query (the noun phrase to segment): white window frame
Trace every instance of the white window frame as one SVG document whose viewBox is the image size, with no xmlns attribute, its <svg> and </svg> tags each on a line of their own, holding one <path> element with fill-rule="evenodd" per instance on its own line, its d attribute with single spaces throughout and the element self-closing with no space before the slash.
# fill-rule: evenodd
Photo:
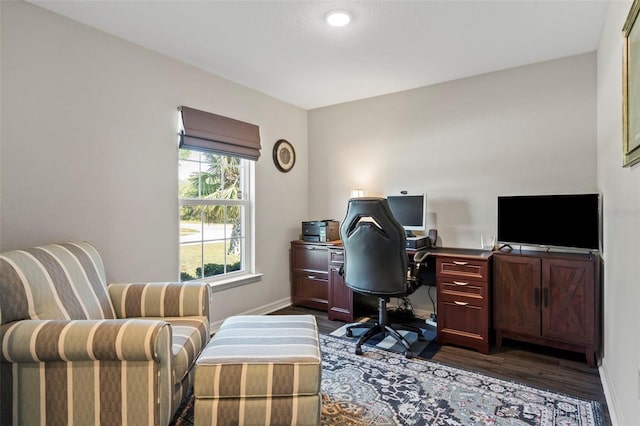
<svg viewBox="0 0 640 426">
<path fill-rule="evenodd" d="M 233 271 L 218 275 L 201 278 L 183 282 L 205 282 L 209 284 L 214 292 L 260 281 L 262 274 L 255 273 L 255 235 L 254 230 L 255 198 L 254 194 L 255 184 L 255 161 L 240 158 L 242 174 L 241 178 L 244 183 L 242 190 L 243 194 L 243 199 L 216 199 L 194 198 L 182 198 L 178 194 L 178 213 L 183 206 L 196 205 L 209 206 L 232 205 L 243 205 L 242 227 L 244 234 L 241 251 L 241 263 L 245 269 L 238 271 Z M 179 267 L 181 263 L 180 258 L 180 218 L 178 224 L 178 243 Z"/>
</svg>

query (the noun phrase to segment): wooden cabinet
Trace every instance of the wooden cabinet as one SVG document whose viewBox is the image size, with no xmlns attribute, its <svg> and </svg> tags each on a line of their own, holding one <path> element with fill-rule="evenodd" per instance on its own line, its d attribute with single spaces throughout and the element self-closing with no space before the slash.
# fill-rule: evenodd
<svg viewBox="0 0 640 426">
<path fill-rule="evenodd" d="M 475 349 L 483 353 L 489 353 L 490 343 L 490 299 L 491 253 L 484 251 L 449 249 L 447 255 L 437 255 L 436 262 L 437 308 L 437 328 L 438 342 L 442 344 L 450 343 Z"/>
<path fill-rule="evenodd" d="M 292 304 L 327 311 L 329 320 L 341 320 L 352 323 L 354 317 L 353 310 L 353 292 L 345 286 L 342 277 L 339 272 L 344 260 L 344 252 L 340 242 L 326 243 L 313 243 L 301 241 L 292 241 L 291 246 L 291 270 Z"/>
<path fill-rule="evenodd" d="M 496 343 L 499 348 L 504 337 L 585 353 L 588 365 L 592 367 L 596 365 L 595 355 L 600 346 L 600 303 L 599 256 L 565 253 L 518 252 L 518 254 L 510 253 L 501 253 L 494 256 L 494 325 L 496 332 Z"/>
<path fill-rule="evenodd" d="M 291 247 L 291 264 L 292 304 L 323 310 L 327 311 L 328 303 L 328 247 L 323 244 L 309 244 L 301 242 L 292 242 Z"/>
</svg>

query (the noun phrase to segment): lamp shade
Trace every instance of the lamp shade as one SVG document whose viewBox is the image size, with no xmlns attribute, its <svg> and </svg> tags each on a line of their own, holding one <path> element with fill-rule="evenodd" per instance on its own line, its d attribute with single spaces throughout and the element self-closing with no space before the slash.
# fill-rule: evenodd
<svg viewBox="0 0 640 426">
<path fill-rule="evenodd" d="M 364 190 L 362 189 L 352 189 L 351 192 L 350 198 L 359 198 L 364 197 Z"/>
</svg>

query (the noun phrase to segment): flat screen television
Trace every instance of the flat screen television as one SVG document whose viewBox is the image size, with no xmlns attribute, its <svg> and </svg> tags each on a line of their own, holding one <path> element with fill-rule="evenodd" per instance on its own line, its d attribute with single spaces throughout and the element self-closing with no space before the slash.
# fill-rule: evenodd
<svg viewBox="0 0 640 426">
<path fill-rule="evenodd" d="M 388 196 L 386 197 L 392 212 L 397 221 L 401 224 L 408 233 L 409 236 L 413 234 L 409 231 L 417 230 L 422 231 L 426 230 L 426 197 L 423 193 L 419 195 L 410 195 Z"/>
<path fill-rule="evenodd" d="M 599 194 L 568 194 L 561 195 L 498 196 L 498 241 L 502 244 L 512 244 L 536 246 L 599 250 Z"/>
</svg>

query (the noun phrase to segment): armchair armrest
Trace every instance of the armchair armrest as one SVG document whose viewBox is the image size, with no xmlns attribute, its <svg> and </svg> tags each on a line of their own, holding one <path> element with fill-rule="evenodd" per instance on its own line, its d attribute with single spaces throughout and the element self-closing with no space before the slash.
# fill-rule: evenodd
<svg viewBox="0 0 640 426">
<path fill-rule="evenodd" d="M 108 290 L 118 318 L 145 317 L 172 317 L 195 316 L 205 316 L 209 319 L 209 287 L 207 283 L 116 283 L 108 285 Z"/>
<path fill-rule="evenodd" d="M 163 321 L 138 319 L 134 320 L 24 320 L 6 324 L 0 327 L 0 341 L 2 345 L 2 361 L 21 363 L 60 361 L 90 361 L 94 360 L 107 361 L 134 361 L 149 360 L 158 361 L 162 351 L 171 345 L 171 329 L 169 323 Z"/>
</svg>

